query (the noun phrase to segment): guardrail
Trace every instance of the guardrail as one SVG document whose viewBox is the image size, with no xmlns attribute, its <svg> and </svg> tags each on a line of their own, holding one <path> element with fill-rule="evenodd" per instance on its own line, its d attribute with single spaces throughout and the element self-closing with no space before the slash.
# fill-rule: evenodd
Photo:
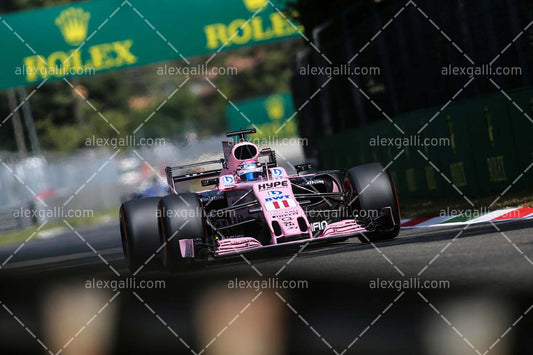
<svg viewBox="0 0 533 355">
<path fill-rule="evenodd" d="M 20 210 L 31 210 L 35 209 L 35 204 L 31 201 L 19 206 L 8 208 L 4 208 L 0 210 L 0 232 L 4 232 L 17 229 L 21 229 L 29 227 L 37 224 L 37 220 L 34 216 L 30 215 L 25 216 L 16 214 L 15 211 Z"/>
</svg>

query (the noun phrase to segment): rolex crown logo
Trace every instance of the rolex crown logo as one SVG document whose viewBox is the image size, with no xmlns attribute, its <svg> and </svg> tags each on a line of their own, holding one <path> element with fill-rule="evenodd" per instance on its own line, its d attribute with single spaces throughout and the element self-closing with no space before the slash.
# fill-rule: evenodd
<svg viewBox="0 0 533 355">
<path fill-rule="evenodd" d="M 90 13 L 82 11 L 84 9 L 71 7 L 62 11 L 55 21 L 55 23 L 59 28 L 66 42 L 73 46 L 79 46 L 87 37 L 88 24 L 90 17 Z"/>
<path fill-rule="evenodd" d="M 268 1 L 269 0 L 243 0 L 246 7 L 250 12 L 255 12 L 263 8 L 264 8 Z"/>
<path fill-rule="evenodd" d="M 266 103 L 266 107 L 269 118 L 276 120 L 283 118 L 285 114 L 285 112 L 283 100 L 281 96 L 277 95 L 275 95 L 267 99 Z"/>
</svg>

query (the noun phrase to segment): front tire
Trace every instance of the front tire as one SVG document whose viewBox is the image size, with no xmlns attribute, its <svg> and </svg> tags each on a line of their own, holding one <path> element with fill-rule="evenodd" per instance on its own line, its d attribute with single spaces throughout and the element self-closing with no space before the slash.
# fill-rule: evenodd
<svg viewBox="0 0 533 355">
<path fill-rule="evenodd" d="M 206 234 L 205 219 L 202 204 L 197 195 L 193 193 L 183 193 L 175 195 L 169 195 L 162 198 L 159 204 L 159 225 L 161 238 L 161 242 L 163 246 L 163 266 L 171 272 L 180 270 L 193 265 L 196 260 L 194 241 L 192 243 L 193 256 L 184 257 L 185 251 L 180 248 L 180 240 L 191 240 L 204 238 Z"/>
<path fill-rule="evenodd" d="M 129 268 L 131 272 L 135 272 L 151 258 L 150 263 L 156 267 L 160 267 L 160 259 L 153 256 L 160 246 L 159 237 L 157 213 L 157 208 L 160 197 L 151 197 L 123 202 L 120 208 L 120 227 L 123 251 Z"/>
<path fill-rule="evenodd" d="M 347 189 L 351 190 L 352 209 L 363 215 L 370 216 L 378 212 L 387 207 L 391 207 L 391 215 L 394 221 L 394 225 L 390 230 L 365 233 L 358 238 L 363 242 L 372 242 L 392 239 L 398 236 L 400 229 L 400 210 L 395 187 L 387 171 L 385 171 L 380 163 L 372 163 L 351 168 L 347 171 L 346 176 Z"/>
</svg>

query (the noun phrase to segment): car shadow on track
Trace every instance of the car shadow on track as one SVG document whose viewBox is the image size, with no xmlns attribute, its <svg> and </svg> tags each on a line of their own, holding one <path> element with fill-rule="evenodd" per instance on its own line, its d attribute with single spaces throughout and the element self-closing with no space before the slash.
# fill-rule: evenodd
<svg viewBox="0 0 533 355">
<path fill-rule="evenodd" d="M 522 220 L 518 221 L 504 221 L 496 223 L 497 229 L 492 225 L 487 223 L 481 224 L 473 224 L 466 228 L 466 226 L 456 226 L 443 229 L 440 227 L 429 227 L 417 229 L 403 230 L 398 237 L 393 240 L 388 241 L 376 242 L 374 244 L 358 242 L 356 237 L 344 242 L 334 242 L 330 244 L 315 245 L 311 244 L 304 249 L 298 258 L 310 258 L 322 256 L 330 256 L 349 252 L 358 251 L 369 250 L 377 247 L 381 249 L 391 247 L 405 245 L 436 242 L 444 240 L 448 240 L 456 238 L 460 239 L 474 237 L 486 234 L 502 233 L 529 228 L 533 228 L 533 220 Z M 257 261 L 260 263 L 272 261 L 276 257 L 278 260 L 289 259 L 293 257 L 295 252 L 297 252 L 301 246 L 294 249 L 292 254 L 285 250 L 283 251 L 271 252 L 266 255 L 253 255 L 247 259 Z M 218 265 L 236 265 L 244 261 L 238 256 L 239 260 L 226 261 Z M 439 228 L 437 231 L 433 228 Z"/>
</svg>

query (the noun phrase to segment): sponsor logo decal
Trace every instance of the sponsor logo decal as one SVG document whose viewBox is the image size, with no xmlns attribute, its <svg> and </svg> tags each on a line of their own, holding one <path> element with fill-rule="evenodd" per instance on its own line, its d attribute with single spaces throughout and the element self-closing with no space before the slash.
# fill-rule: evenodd
<svg viewBox="0 0 533 355">
<path fill-rule="evenodd" d="M 270 97 L 269 97 L 265 103 L 266 110 L 269 117 L 270 118 L 274 120 L 278 120 L 284 117 L 285 113 L 283 99 L 281 95 L 274 95 Z"/>
<path fill-rule="evenodd" d="M 292 217 L 287 216 L 285 217 L 280 218 L 280 222 L 288 229 L 297 229 L 297 224 L 294 222 Z"/>
<path fill-rule="evenodd" d="M 62 11 L 55 21 L 55 23 L 60 29 L 65 41 L 72 46 L 78 46 L 86 40 L 87 36 L 88 24 L 91 14 L 82 10 L 84 9 L 72 7 Z"/>
<path fill-rule="evenodd" d="M 275 201 L 278 200 L 280 201 L 291 198 L 290 197 L 290 195 L 284 195 L 280 196 L 275 196 L 267 198 L 265 198 L 265 202 Z"/>
<path fill-rule="evenodd" d="M 229 175 L 225 175 L 220 178 L 221 183 L 221 188 L 224 189 L 229 188 L 235 186 L 235 180 L 233 176 Z"/>
<path fill-rule="evenodd" d="M 321 221 L 317 222 L 311 223 L 311 231 L 313 232 L 318 231 L 322 231 L 326 228 L 328 224 L 327 221 Z"/>
<path fill-rule="evenodd" d="M 271 169 L 271 174 L 276 177 L 279 177 L 283 175 L 283 170 L 278 168 L 275 168 Z"/>
<path fill-rule="evenodd" d="M 279 214 L 274 215 L 273 214 L 272 219 L 281 219 L 286 218 L 292 216 L 296 216 L 300 213 L 297 211 L 293 210 L 289 210 Z"/>
<path fill-rule="evenodd" d="M 269 190 L 281 187 L 287 187 L 290 185 L 289 184 L 288 180 L 282 180 L 284 181 L 279 181 L 271 182 L 261 183 L 257 185 L 259 191 L 262 191 Z"/>
<path fill-rule="evenodd" d="M 304 183 L 304 186 L 310 185 L 325 184 L 325 181 L 321 179 L 317 179 L 313 180 L 309 180 Z"/>
<path fill-rule="evenodd" d="M 137 63 L 138 59 L 132 51 L 133 43 L 132 39 L 126 39 L 94 45 L 89 47 L 82 45 L 86 43 L 91 14 L 78 7 L 71 7 L 62 11 L 54 21 L 57 26 L 63 38 L 68 45 L 77 48 L 66 51 L 57 51 L 45 54 L 37 54 L 23 58 L 23 66 L 26 70 L 26 82 L 32 82 L 51 77 L 62 78 L 70 75 L 71 71 L 93 70 L 94 72 L 102 70 L 115 69 Z"/>
<path fill-rule="evenodd" d="M 281 195 L 284 193 L 281 191 L 276 190 L 272 191 L 268 191 L 267 194 L 270 196 L 274 196 Z"/>
<path fill-rule="evenodd" d="M 267 0 L 243 0 L 244 4 L 247 10 L 255 15 L 248 19 L 244 18 L 235 19 L 230 23 L 216 23 L 210 24 L 204 27 L 204 31 L 206 38 L 206 45 L 207 49 L 214 50 L 221 46 L 240 45 L 278 38 L 293 35 L 299 31 L 303 31 L 303 27 L 299 25 L 297 27 L 291 23 L 286 19 L 285 15 L 278 11 L 275 11 L 269 15 L 262 16 L 257 14 L 270 7 Z M 279 115 L 279 108 L 275 113 Z"/>
<path fill-rule="evenodd" d="M 253 13 L 262 9 L 265 7 L 268 1 L 269 0 L 245 0 L 243 1 L 248 11 L 249 11 Z"/>
<path fill-rule="evenodd" d="M 265 206 L 267 210 L 267 211 L 271 211 L 279 209 L 283 209 L 292 207 L 296 207 L 296 202 L 292 199 L 286 199 L 286 200 L 271 202 L 266 202 Z"/>
</svg>

